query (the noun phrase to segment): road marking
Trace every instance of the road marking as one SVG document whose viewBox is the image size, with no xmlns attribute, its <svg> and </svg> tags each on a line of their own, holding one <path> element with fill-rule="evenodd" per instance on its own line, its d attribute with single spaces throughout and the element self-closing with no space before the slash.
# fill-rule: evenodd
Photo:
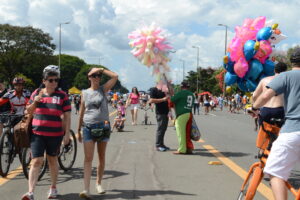
<svg viewBox="0 0 300 200">
<path fill-rule="evenodd" d="M 22 166 L 19 166 L 18 168 L 8 173 L 7 177 L 5 178 L 0 178 L 0 186 L 6 183 L 7 182 L 11 179 L 12 179 L 18 175 L 22 172 Z"/>
<path fill-rule="evenodd" d="M 196 142 L 203 143 L 204 143 L 206 142 L 202 139 L 200 139 Z"/>
<path fill-rule="evenodd" d="M 217 116 L 217 115 L 209 113 L 207 114 L 215 117 Z M 205 114 L 205 113 L 201 111 L 200 114 L 201 112 L 204 116 Z"/>
<path fill-rule="evenodd" d="M 12 179 L 18 175 L 23 172 L 22 167 L 23 166 L 19 166 L 19 167 L 9 172 L 9 173 L 6 178 L 1 177 L 0 180 L 0 186 L 1 186 Z M 117 113 L 117 110 L 114 111 L 109 114 L 110 117 Z"/>
<path fill-rule="evenodd" d="M 246 177 L 248 173 L 238 165 L 228 158 L 226 157 L 212 146 L 210 145 L 203 145 L 203 147 L 211 153 L 228 167 L 239 176 L 244 180 Z M 266 198 L 270 200 L 274 199 L 273 197 L 272 190 L 267 186 L 263 183 L 261 182 L 258 188 L 258 191 Z"/>
</svg>

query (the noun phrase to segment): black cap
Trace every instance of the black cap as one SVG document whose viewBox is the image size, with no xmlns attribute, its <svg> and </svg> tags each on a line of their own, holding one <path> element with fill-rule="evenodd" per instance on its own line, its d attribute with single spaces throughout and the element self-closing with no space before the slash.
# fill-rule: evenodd
<svg viewBox="0 0 300 200">
<path fill-rule="evenodd" d="M 295 63 L 300 64 L 300 48 L 298 47 L 296 48 L 295 48 L 291 54 L 291 55 L 290 59 L 291 63 Z"/>
<path fill-rule="evenodd" d="M 181 84 L 181 87 L 188 88 L 190 87 L 189 83 L 187 81 L 183 81 Z"/>
</svg>

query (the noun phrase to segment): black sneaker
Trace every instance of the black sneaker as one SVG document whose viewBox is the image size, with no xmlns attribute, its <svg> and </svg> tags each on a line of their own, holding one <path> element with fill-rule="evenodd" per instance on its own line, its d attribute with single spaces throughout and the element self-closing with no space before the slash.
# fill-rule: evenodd
<svg viewBox="0 0 300 200">
<path fill-rule="evenodd" d="M 163 144 L 163 149 L 164 147 L 167 151 L 171 149 L 170 148 L 164 145 Z"/>
</svg>

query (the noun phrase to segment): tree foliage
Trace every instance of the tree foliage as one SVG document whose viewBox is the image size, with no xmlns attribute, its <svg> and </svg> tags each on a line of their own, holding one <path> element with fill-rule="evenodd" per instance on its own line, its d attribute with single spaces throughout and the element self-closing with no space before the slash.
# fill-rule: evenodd
<svg viewBox="0 0 300 200">
<path fill-rule="evenodd" d="M 34 28 L 30 26 L 24 27 L 14 26 L 7 24 L 0 24 L 0 73 L 5 76 L 5 77 L 10 83 L 15 75 L 15 74 L 20 73 L 24 74 L 27 77 L 29 77 L 35 82 L 39 80 L 40 82 L 40 76 L 38 79 L 38 73 L 42 70 L 44 66 L 51 62 L 54 49 L 55 49 L 55 45 L 51 43 L 52 39 L 50 35 L 46 33 L 39 29 Z"/>
</svg>

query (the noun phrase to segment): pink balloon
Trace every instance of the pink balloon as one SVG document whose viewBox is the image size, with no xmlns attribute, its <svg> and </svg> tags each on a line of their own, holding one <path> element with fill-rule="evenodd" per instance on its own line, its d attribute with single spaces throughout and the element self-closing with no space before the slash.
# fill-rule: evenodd
<svg viewBox="0 0 300 200">
<path fill-rule="evenodd" d="M 229 46 L 229 50 L 228 50 L 230 53 L 231 60 L 236 62 L 236 61 L 240 60 L 239 59 L 243 54 L 243 47 L 242 40 L 239 38 L 234 38 L 231 42 Z"/>
<path fill-rule="evenodd" d="M 266 59 L 269 57 L 272 52 L 272 47 L 269 41 L 263 40 L 259 42 L 260 44 L 259 50 L 257 52 L 254 56 L 254 58 L 258 60 L 263 64 L 264 64 Z"/>
<path fill-rule="evenodd" d="M 259 16 L 261 17 L 257 17 L 256 20 L 255 18 L 251 26 L 255 28 L 257 31 L 264 27 L 265 25 L 266 17 L 262 16 Z"/>
<path fill-rule="evenodd" d="M 135 57 L 137 57 L 144 53 L 145 52 L 145 48 L 146 48 L 144 45 L 143 47 L 136 51 L 134 51 L 132 52 Z"/>
<path fill-rule="evenodd" d="M 237 61 L 239 62 L 236 62 L 234 66 L 234 70 L 238 77 L 243 78 L 247 72 L 249 68 L 248 63 L 244 57 L 242 57 Z"/>
<path fill-rule="evenodd" d="M 243 26 L 246 27 L 250 27 L 254 20 L 250 18 L 246 18 L 244 21 Z"/>
</svg>

